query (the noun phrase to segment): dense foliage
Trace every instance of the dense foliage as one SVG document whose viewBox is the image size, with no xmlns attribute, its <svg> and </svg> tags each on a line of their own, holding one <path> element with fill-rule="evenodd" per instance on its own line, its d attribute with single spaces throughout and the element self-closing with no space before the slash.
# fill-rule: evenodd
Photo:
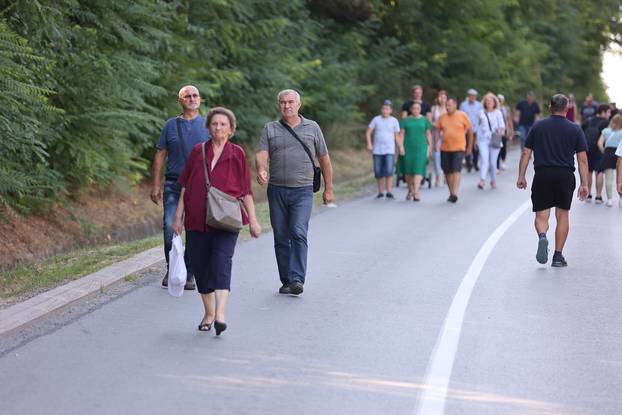
<svg viewBox="0 0 622 415">
<path fill-rule="evenodd" d="M 602 53 L 609 41 L 620 42 L 620 0 L 613 0 L 262 0 L 0 0 L 0 123 L 3 132 L 0 150 L 0 209 L 28 209 L 63 192 L 70 195 L 84 186 L 105 185 L 120 177 L 139 179 L 146 174 L 163 120 L 177 113 L 176 92 L 182 84 L 197 84 L 208 106 L 223 105 L 233 108 L 239 118 L 238 141 L 252 145 L 263 123 L 276 117 L 276 91 L 290 86 L 303 92 L 304 113 L 326 126 L 362 121 L 385 98 L 405 99 L 413 82 L 425 84 L 427 99 L 440 87 L 460 97 L 468 87 L 504 93 L 513 102 L 531 88 L 543 96 L 554 91 L 574 92 L 580 98 L 589 91 L 605 100 L 601 77 Z M 341 137 L 328 137 L 335 144 Z"/>
</svg>

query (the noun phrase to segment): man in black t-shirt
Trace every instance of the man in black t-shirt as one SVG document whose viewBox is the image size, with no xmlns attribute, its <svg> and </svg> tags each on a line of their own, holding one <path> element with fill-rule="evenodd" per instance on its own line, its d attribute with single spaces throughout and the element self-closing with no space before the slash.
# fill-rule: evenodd
<svg viewBox="0 0 622 415">
<path fill-rule="evenodd" d="M 589 176 L 587 184 L 589 192 L 588 191 L 587 202 L 592 202 L 592 178 L 593 172 L 596 177 L 596 191 L 595 204 L 603 204 L 602 193 L 604 183 L 603 154 L 598 147 L 597 143 L 603 131 L 608 125 L 611 112 L 611 108 L 606 104 L 602 104 L 597 108 L 596 115 L 588 119 L 581 124 L 586 137 L 588 150 L 587 151 Z"/>
<path fill-rule="evenodd" d="M 536 101 L 536 97 L 534 92 L 530 91 L 527 95 L 527 99 L 520 102 L 515 107 L 519 114 L 518 129 L 520 136 L 521 151 L 524 147 L 528 132 L 538 117 L 541 111 L 539 105 Z"/>
<path fill-rule="evenodd" d="M 421 104 L 421 114 L 431 120 L 431 107 L 429 103 L 423 101 L 423 89 L 421 85 L 414 85 L 412 89 L 412 99 L 404 103 L 402 107 L 401 114 L 401 118 L 405 118 L 409 115 L 412 115 L 410 110 L 413 104 L 416 102 Z"/>
<path fill-rule="evenodd" d="M 531 198 L 535 215 L 535 227 L 539 238 L 536 258 L 539 263 L 544 264 L 548 263 L 548 242 L 546 235 L 549 225 L 550 210 L 554 207 L 557 221 L 555 236 L 555 251 L 552 262 L 552 267 L 565 267 L 567 263 L 562 253 L 569 229 L 569 212 L 576 183 L 574 173 L 575 169 L 574 160 L 575 153 L 578 161 L 581 183 L 578 194 L 579 200 L 585 200 L 588 193 L 587 181 L 588 171 L 586 151 L 587 147 L 586 139 L 580 127 L 565 118 L 569 100 L 565 95 L 557 94 L 551 98 L 550 105 L 551 116 L 534 124 L 529 133 L 520 160 L 517 187 L 524 190 L 527 186 L 525 174 L 533 151 L 535 172 L 531 189 Z"/>
</svg>

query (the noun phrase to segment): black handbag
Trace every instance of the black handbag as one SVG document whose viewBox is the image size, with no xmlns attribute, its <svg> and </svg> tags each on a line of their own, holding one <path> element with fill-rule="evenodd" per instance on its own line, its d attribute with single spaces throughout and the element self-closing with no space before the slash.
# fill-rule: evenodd
<svg viewBox="0 0 622 415">
<path fill-rule="evenodd" d="M 313 192 L 315 193 L 319 191 L 321 187 L 321 168 L 315 165 L 314 159 L 311 152 L 308 148 L 290 126 L 286 124 L 284 120 L 281 119 L 280 122 L 290 133 L 301 145 L 307 154 L 313 166 L 314 173 L 313 180 Z"/>
</svg>

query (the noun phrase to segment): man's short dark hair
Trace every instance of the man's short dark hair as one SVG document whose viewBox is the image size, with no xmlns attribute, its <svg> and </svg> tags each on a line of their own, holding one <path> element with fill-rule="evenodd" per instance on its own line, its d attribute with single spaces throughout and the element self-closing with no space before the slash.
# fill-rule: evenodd
<svg viewBox="0 0 622 415">
<path fill-rule="evenodd" d="M 458 99 L 454 96 L 450 96 L 447 98 L 447 102 L 448 101 L 452 100 L 457 103 L 458 101 Z"/>
<path fill-rule="evenodd" d="M 563 94 L 556 94 L 551 97 L 550 104 L 550 111 L 553 113 L 559 113 L 565 111 L 568 105 L 569 101 L 568 97 L 567 97 Z"/>
<path fill-rule="evenodd" d="M 612 108 L 607 104 L 600 104 L 597 110 L 597 114 L 602 114 L 606 112 Z"/>
</svg>

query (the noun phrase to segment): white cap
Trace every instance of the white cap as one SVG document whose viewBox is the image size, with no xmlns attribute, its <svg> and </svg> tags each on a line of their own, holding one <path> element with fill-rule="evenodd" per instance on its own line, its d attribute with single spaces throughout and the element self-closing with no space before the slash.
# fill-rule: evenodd
<svg viewBox="0 0 622 415">
<path fill-rule="evenodd" d="M 467 95 L 478 95 L 477 89 L 476 91 L 474 88 L 471 88 L 467 91 Z"/>
</svg>

